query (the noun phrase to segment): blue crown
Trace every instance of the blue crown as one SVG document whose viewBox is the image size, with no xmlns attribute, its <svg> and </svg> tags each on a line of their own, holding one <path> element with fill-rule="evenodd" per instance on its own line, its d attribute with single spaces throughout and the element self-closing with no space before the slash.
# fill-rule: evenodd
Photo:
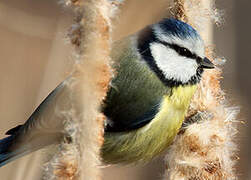
<svg viewBox="0 0 251 180">
<path fill-rule="evenodd" d="M 181 38 L 185 38 L 190 37 L 197 38 L 199 37 L 200 39 L 200 36 L 195 29 L 186 23 L 178 20 L 176 19 L 170 18 L 172 19 L 163 19 L 163 20 L 159 22 L 160 28 L 164 30 L 164 32 L 169 34 L 170 35 L 177 36 Z"/>
</svg>

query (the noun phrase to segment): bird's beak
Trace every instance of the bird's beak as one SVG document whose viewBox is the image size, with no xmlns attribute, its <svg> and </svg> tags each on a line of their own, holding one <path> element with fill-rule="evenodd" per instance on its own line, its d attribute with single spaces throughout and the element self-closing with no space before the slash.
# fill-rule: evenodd
<svg viewBox="0 0 251 180">
<path fill-rule="evenodd" d="M 201 62 L 200 64 L 202 68 L 209 69 L 211 69 L 215 67 L 213 63 L 207 58 L 205 57 Z"/>
</svg>

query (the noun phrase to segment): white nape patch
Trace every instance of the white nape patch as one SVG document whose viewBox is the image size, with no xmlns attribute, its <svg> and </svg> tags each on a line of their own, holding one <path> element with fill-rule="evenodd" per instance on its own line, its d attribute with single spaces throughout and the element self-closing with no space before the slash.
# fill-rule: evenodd
<svg viewBox="0 0 251 180">
<path fill-rule="evenodd" d="M 205 53 L 204 44 L 203 40 L 198 36 L 196 37 L 190 36 L 183 39 L 177 36 L 170 35 L 165 33 L 161 28 L 159 24 L 155 24 L 153 27 L 153 29 L 157 38 L 168 43 L 172 44 L 176 44 L 182 47 L 184 47 L 188 49 L 193 53 L 194 53 L 200 57 L 203 58 L 205 57 Z"/>
<path fill-rule="evenodd" d="M 166 79 L 171 79 L 182 82 L 183 83 L 187 83 L 190 79 L 191 77 L 195 75 L 198 67 L 196 60 L 181 56 L 174 50 L 165 46 L 165 45 L 158 43 L 151 43 L 150 46 L 151 53 L 158 67 L 163 73 L 164 74 Z"/>
</svg>

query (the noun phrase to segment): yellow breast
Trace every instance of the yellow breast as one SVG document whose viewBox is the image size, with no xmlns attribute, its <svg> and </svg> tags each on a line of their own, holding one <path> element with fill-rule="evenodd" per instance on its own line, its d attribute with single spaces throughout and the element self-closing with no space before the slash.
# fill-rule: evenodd
<svg viewBox="0 0 251 180">
<path fill-rule="evenodd" d="M 182 86 L 174 88 L 171 95 L 164 96 L 160 107 L 159 111 L 155 117 L 150 123 L 143 127 L 137 130 L 128 132 L 116 133 L 110 133 L 105 135 L 105 141 L 102 154 L 105 162 L 110 163 L 128 163 L 138 161 L 146 161 L 153 158 L 167 148 L 170 144 L 178 132 L 181 126 L 190 103 L 190 101 L 196 89 L 196 85 L 192 86 Z"/>
<path fill-rule="evenodd" d="M 191 86 L 186 86 L 184 87 L 180 86 L 176 88 L 173 89 L 171 96 L 169 95 L 164 96 L 163 101 L 161 105 L 159 113 L 156 116 L 154 120 L 150 125 L 152 125 L 156 123 L 156 125 L 159 124 L 163 125 L 164 124 L 166 128 L 170 129 L 171 128 L 177 128 L 179 129 L 184 119 L 185 115 L 187 111 L 192 97 L 196 89 L 195 85 Z"/>
<path fill-rule="evenodd" d="M 171 96 L 166 95 L 163 99 L 159 112 L 151 123 L 145 127 L 143 128 L 148 129 L 149 127 L 150 132 L 148 133 L 155 133 L 155 129 L 160 129 L 165 131 L 159 131 L 158 135 L 165 139 L 173 139 L 173 138 L 177 133 L 181 126 L 190 103 L 192 97 L 196 89 L 196 88 L 195 84 L 194 86 L 189 86 L 183 87 L 181 86 L 173 89 L 172 94 Z M 154 134 L 155 136 L 158 134 Z"/>
</svg>

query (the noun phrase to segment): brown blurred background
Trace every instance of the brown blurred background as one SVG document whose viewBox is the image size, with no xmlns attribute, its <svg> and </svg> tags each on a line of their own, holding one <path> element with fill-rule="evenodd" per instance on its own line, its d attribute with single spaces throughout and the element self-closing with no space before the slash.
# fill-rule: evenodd
<svg viewBox="0 0 251 180">
<path fill-rule="evenodd" d="M 72 57 L 70 46 L 65 40 L 65 34 L 67 29 L 70 25 L 72 16 L 71 12 L 61 7 L 56 0 L 11 0 L 0 2 L 0 109 L 0 137 L 4 137 L 5 131 L 25 121 L 39 104 L 58 83 L 63 80 L 71 66 Z M 224 67 L 224 77 L 222 85 L 230 102 L 241 107 L 241 111 L 239 119 L 246 121 L 246 125 L 241 125 L 237 140 L 240 150 L 240 160 L 236 167 L 237 167 L 240 178 L 246 180 L 251 179 L 250 166 L 250 145 L 251 131 L 247 131 L 250 126 L 249 120 L 251 115 L 249 99 L 251 101 L 251 79 L 249 75 L 251 64 L 249 60 L 250 34 L 251 21 L 247 19 L 251 1 L 245 0 L 233 1 L 235 0 L 227 0 L 223 1 L 217 1 L 216 6 L 221 9 L 225 9 L 225 21 L 224 25 L 218 28 L 214 28 L 214 42 L 217 47 L 217 55 L 226 57 L 227 61 Z M 140 28 L 146 23 L 151 23 L 163 17 L 167 12 L 167 0 L 158 0 L 154 1 L 148 0 L 128 0 L 128 2 L 123 8 L 120 21 L 121 23 L 119 30 L 115 28 L 115 37 L 122 36 L 129 32 L 133 32 Z M 11 163 L 4 167 L 0 168 L 0 180 L 37 180 L 41 179 L 41 171 L 46 150 L 42 150 Z M 156 160 L 148 165 L 143 166 L 125 167 L 112 167 L 104 168 L 104 173 L 105 179 L 136 180 L 141 180 L 161 179 L 161 175 L 163 170 L 163 162 L 160 160 Z"/>
</svg>

